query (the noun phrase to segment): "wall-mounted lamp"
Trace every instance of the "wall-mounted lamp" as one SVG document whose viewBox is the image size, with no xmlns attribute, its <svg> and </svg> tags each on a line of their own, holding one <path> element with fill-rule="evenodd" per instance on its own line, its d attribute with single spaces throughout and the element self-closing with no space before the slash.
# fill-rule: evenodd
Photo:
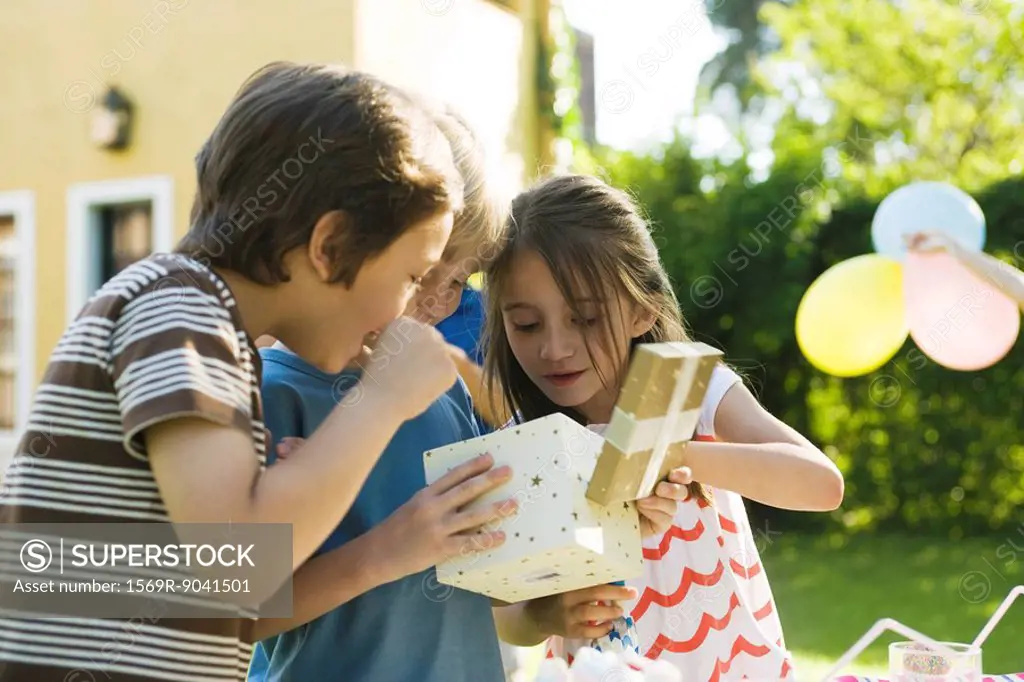
<svg viewBox="0 0 1024 682">
<path fill-rule="evenodd" d="M 94 142 L 103 149 L 120 150 L 127 148 L 129 144 L 133 119 L 133 106 L 129 99 L 115 87 L 111 86 L 93 111 L 92 126 L 92 137 Z"/>
</svg>

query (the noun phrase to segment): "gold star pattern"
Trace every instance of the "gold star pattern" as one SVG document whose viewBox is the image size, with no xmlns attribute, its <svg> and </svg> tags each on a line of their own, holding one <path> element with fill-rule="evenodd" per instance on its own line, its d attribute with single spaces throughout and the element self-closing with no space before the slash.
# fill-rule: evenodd
<svg viewBox="0 0 1024 682">
<path fill-rule="evenodd" d="M 574 520 L 578 521 L 579 517 L 578 513 L 574 512 L 572 514 Z"/>
<path fill-rule="evenodd" d="M 538 475 L 539 476 L 534 476 L 531 480 L 531 485 L 535 487 L 539 486 L 542 482 L 542 478 Z"/>
</svg>

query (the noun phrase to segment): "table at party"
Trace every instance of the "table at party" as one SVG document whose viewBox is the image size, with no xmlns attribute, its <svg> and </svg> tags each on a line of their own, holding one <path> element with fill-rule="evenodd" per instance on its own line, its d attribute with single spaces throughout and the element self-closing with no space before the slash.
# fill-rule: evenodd
<svg viewBox="0 0 1024 682">
<path fill-rule="evenodd" d="M 1007 675 L 986 675 L 981 678 L 981 682 L 1020 682 L 1024 681 L 1024 673 L 1012 673 Z M 883 677 L 858 677 L 854 675 L 845 675 L 842 677 L 833 678 L 833 682 L 890 682 L 889 678 Z"/>
</svg>

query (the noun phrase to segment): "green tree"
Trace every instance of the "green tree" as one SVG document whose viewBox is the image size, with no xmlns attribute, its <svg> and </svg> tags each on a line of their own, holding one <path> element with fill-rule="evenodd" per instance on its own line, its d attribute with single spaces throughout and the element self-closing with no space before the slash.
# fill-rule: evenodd
<svg viewBox="0 0 1024 682">
<path fill-rule="evenodd" d="M 814 120 L 819 127 L 816 138 L 842 148 L 842 176 L 844 193 L 880 196 L 913 179 L 947 180 L 973 192 L 1022 170 L 1024 160 L 1024 59 L 1024 5 L 1004 0 L 817 0 L 813 2 L 767 3 L 759 15 L 779 39 L 779 49 L 759 66 L 756 77 L 767 93 L 790 103 L 790 119 Z"/>
<path fill-rule="evenodd" d="M 832 515 L 802 515 L 752 506 L 758 516 L 771 519 L 773 528 L 860 530 L 909 530 L 953 536 L 1012 529 L 1024 519 L 1024 446 L 1021 441 L 1024 406 L 1024 339 L 998 364 L 981 372 L 957 373 L 934 364 L 909 340 L 889 364 L 868 376 L 846 380 L 820 374 L 801 354 L 794 335 L 795 311 L 806 289 L 828 266 L 871 250 L 870 223 L 879 201 L 840 195 L 831 176 L 837 165 L 821 159 L 810 144 L 802 157 L 796 153 L 806 139 L 798 134 L 792 148 L 764 183 L 751 183 L 747 164 L 693 159 L 686 139 L 678 139 L 655 155 L 608 153 L 601 156 L 607 180 L 632 192 L 647 212 L 665 264 L 675 284 L 686 321 L 696 338 L 726 350 L 728 363 L 740 371 L 769 410 L 823 446 L 844 472 L 848 489 L 843 507 Z M 1004 180 L 976 194 L 990 226 L 989 250 L 1024 268 L 1024 264 L 1024 178 Z"/>
<path fill-rule="evenodd" d="M 757 62 L 774 49 L 777 43 L 759 17 L 759 12 L 766 0 L 704 0 L 710 21 L 728 41 L 726 47 L 703 67 L 701 74 L 702 89 L 707 100 L 723 86 L 731 86 L 734 90 L 742 108 L 746 110 L 757 90 L 753 76 Z"/>
<path fill-rule="evenodd" d="M 692 158 L 689 141 L 680 138 L 653 155 L 604 154 L 606 173 L 611 182 L 631 189 L 649 213 L 665 263 L 677 287 L 685 316 L 696 337 L 723 348 L 771 411 L 821 444 L 845 472 L 847 492 L 843 507 L 833 515 L 801 515 L 754 507 L 781 527 L 940 532 L 952 537 L 1012 528 L 1024 521 L 1024 421 L 1024 340 L 994 367 L 976 373 L 954 372 L 932 363 L 910 340 L 889 364 L 869 376 L 845 380 L 820 374 L 802 356 L 794 335 L 795 311 L 809 284 L 835 263 L 873 250 L 869 225 L 881 199 L 898 186 L 917 179 L 950 181 L 975 195 L 987 217 L 987 250 L 1024 268 L 1024 135 L 1020 134 L 1024 101 L 1022 7 L 998 0 L 963 0 L 962 4 L 932 0 L 819 0 L 765 5 L 760 15 L 779 40 L 778 51 L 762 60 L 754 71 L 764 100 L 784 104 L 771 147 L 773 161 L 766 179 L 754 179 L 747 159 L 733 163 Z"/>
</svg>

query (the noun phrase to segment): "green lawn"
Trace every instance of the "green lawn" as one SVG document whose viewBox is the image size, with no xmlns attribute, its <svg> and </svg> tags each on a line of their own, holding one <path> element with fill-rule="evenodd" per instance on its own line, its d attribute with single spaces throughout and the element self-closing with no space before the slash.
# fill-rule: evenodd
<svg viewBox="0 0 1024 682">
<path fill-rule="evenodd" d="M 827 540 L 782 534 L 761 551 L 784 627 L 787 644 L 796 657 L 799 680 L 818 680 L 838 657 L 879 619 L 887 616 L 936 639 L 970 642 L 1012 587 L 1024 583 L 1024 524 L 1018 531 L 990 538 L 949 541 L 904 537 L 863 537 L 848 541 L 845 546 L 830 546 Z M 988 673 L 1024 672 L 1024 597 L 1020 597 L 983 648 L 984 671 Z M 886 672 L 888 643 L 902 638 L 891 634 L 876 641 L 847 672 L 874 675 Z"/>
</svg>

